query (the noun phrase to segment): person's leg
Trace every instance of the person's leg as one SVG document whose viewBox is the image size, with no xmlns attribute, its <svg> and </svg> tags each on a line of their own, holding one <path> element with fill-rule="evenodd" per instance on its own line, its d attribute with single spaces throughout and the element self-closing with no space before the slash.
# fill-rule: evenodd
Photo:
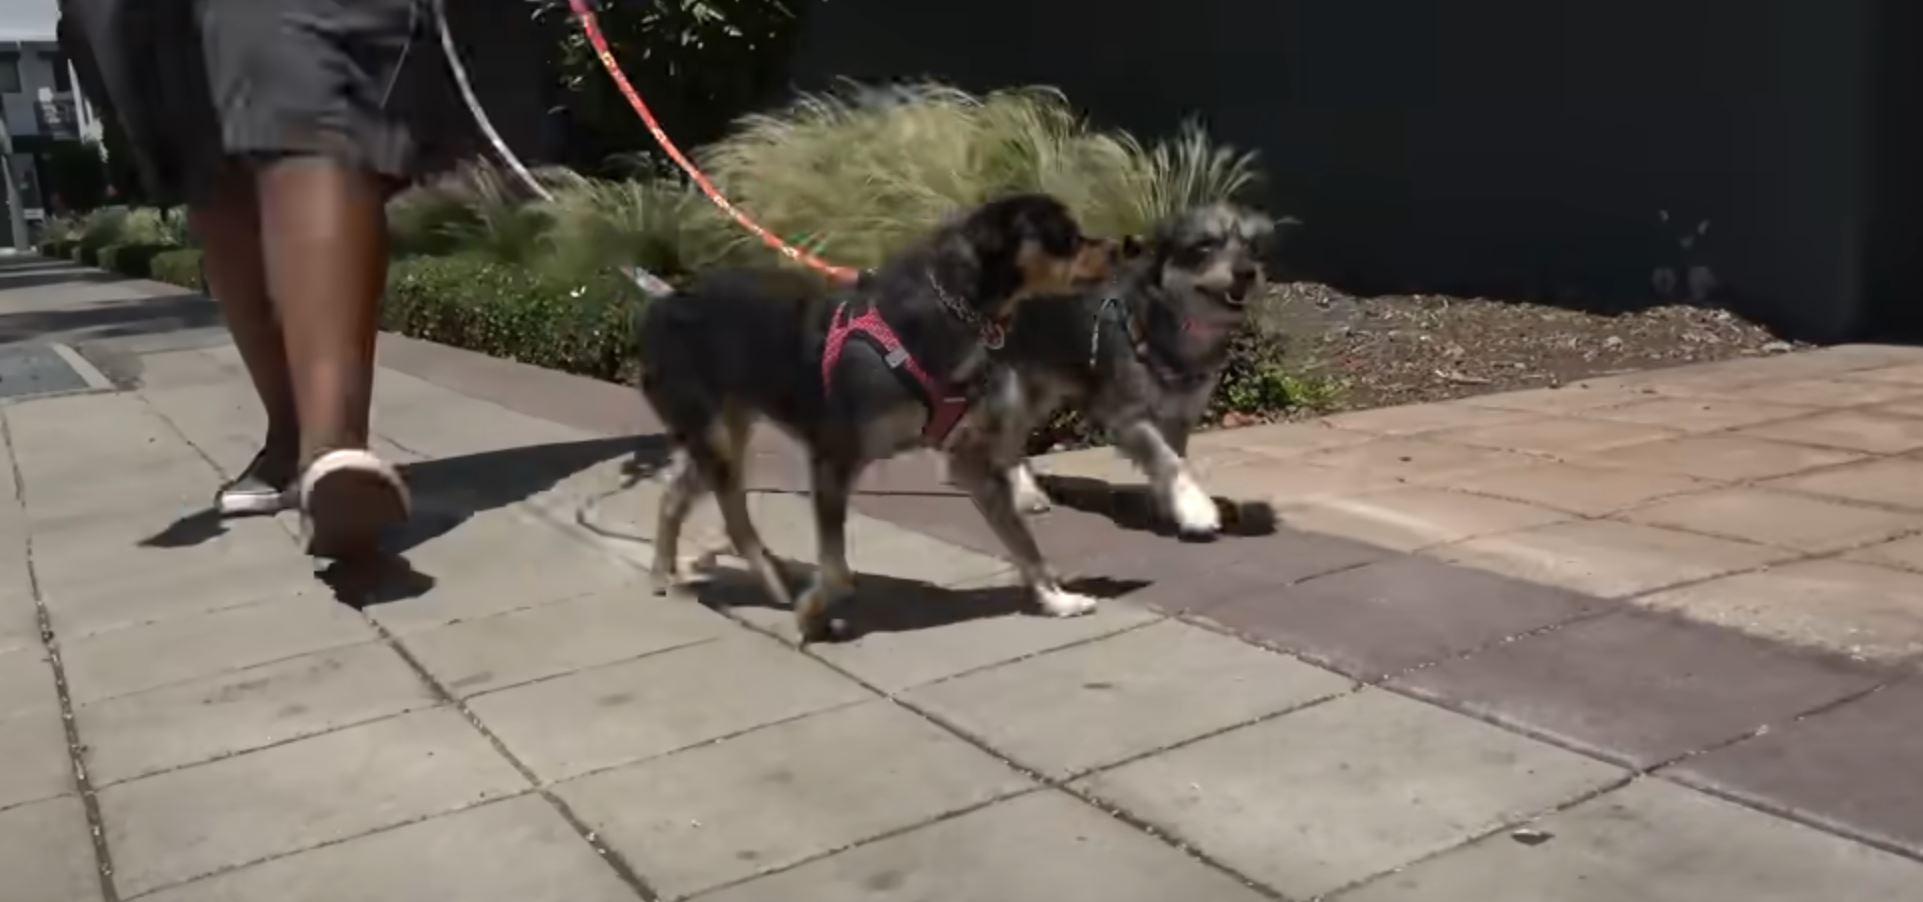
<svg viewBox="0 0 1923 902">
<path fill-rule="evenodd" d="M 218 303 L 268 418 L 265 440 L 259 455 L 218 494 L 217 505 L 222 514 L 276 513 L 291 504 L 290 490 L 299 469 L 299 426 L 281 327 L 269 294 L 263 257 L 259 211 L 251 173 L 237 167 L 222 177 L 203 200 L 190 205 L 190 221 L 204 248 L 203 271 L 207 291 Z"/>
</svg>

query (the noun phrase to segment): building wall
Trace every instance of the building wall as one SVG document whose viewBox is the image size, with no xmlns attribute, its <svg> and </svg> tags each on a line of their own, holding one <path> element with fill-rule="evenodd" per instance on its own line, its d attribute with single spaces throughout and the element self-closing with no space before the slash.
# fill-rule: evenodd
<svg viewBox="0 0 1923 902">
<path fill-rule="evenodd" d="M 1870 88 L 1898 38 L 1877 38 L 1885 10 L 1911 0 L 1754 0 L 1741 4 L 1622 0 L 1607 4 L 1516 0 L 1194 0 L 1183 4 L 1002 0 L 832 0 L 814 11 L 795 69 L 801 87 L 823 87 L 831 77 L 887 78 L 932 75 L 975 89 L 1033 83 L 1058 85 L 1102 122 L 1153 135 L 1198 114 L 1221 139 L 1260 151 L 1271 174 L 1270 204 L 1307 222 L 1302 262 L 1309 273 L 1363 291 L 1428 289 L 1613 303 L 1649 298 L 1652 274 L 1664 266 L 1706 265 L 1741 309 L 1816 337 L 1843 337 L 1873 327 L 1871 296 L 1888 278 L 1866 271 L 1877 179 L 1907 166 L 1878 155 L 1880 99 Z M 1687 253 L 1678 234 L 1706 221 L 1708 233 Z"/>
</svg>

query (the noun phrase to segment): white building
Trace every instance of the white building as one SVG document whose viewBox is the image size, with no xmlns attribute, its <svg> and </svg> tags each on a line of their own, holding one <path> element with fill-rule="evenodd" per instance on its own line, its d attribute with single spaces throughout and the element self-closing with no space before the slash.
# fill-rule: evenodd
<svg viewBox="0 0 1923 902">
<path fill-rule="evenodd" d="M 39 159 L 53 143 L 85 140 L 99 143 L 102 128 L 94 109 L 78 91 L 76 73 L 56 41 L 57 6 L 54 0 L 0 0 L 0 106 L 14 145 L 13 170 L 19 184 L 24 212 L 30 224 L 45 219 L 47 200 Z M 0 208 L 0 239 L 5 238 L 7 215 Z"/>
</svg>

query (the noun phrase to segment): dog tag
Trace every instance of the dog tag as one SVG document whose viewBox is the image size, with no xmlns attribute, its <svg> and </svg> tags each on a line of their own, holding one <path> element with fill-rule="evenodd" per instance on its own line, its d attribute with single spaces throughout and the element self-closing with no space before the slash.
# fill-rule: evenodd
<svg viewBox="0 0 1923 902">
<path fill-rule="evenodd" d="M 909 359 L 909 355 L 906 349 L 902 347 L 897 347 L 889 352 L 885 359 L 885 363 L 891 368 L 898 368 Z"/>
</svg>

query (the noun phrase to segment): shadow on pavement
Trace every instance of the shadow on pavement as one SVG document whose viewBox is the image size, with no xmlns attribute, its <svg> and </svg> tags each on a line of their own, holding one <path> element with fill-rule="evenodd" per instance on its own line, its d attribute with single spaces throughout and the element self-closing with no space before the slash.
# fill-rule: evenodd
<svg viewBox="0 0 1923 902">
<path fill-rule="evenodd" d="M 1084 477 L 1038 475 L 1037 480 L 1053 502 L 1064 507 L 1104 517 L 1121 529 L 1174 537 L 1175 531 L 1171 524 L 1157 514 L 1153 501 L 1146 487 L 1140 486 L 1117 487 L 1101 480 Z M 1213 498 L 1222 518 L 1223 536 L 1256 537 L 1272 535 L 1277 531 L 1278 518 L 1272 505 L 1265 501 L 1239 502 L 1222 498 Z"/>
<path fill-rule="evenodd" d="M 868 635 L 913 632 L 984 619 L 1021 614 L 1044 616 L 1036 610 L 1027 589 L 1019 585 L 961 589 L 941 587 L 915 580 L 872 574 L 857 574 L 855 595 L 834 609 L 835 641 L 851 641 Z M 746 607 L 780 610 L 746 571 L 733 568 L 713 568 L 704 574 L 705 580 L 689 588 L 699 602 L 717 610 Z M 1117 598 L 1147 586 L 1146 582 L 1095 578 L 1068 582 L 1066 589 L 1105 600 Z M 791 577 L 812 572 L 811 567 L 783 559 L 782 566 Z"/>
<path fill-rule="evenodd" d="M 218 308 L 213 302 L 197 294 L 182 295 L 93 303 L 70 309 L 37 310 L 0 314 L 0 344 L 34 340 L 53 334 L 82 333 L 90 340 L 177 331 L 215 326 L 222 322 Z M 0 280 L 0 290 L 13 287 Z"/>
</svg>

